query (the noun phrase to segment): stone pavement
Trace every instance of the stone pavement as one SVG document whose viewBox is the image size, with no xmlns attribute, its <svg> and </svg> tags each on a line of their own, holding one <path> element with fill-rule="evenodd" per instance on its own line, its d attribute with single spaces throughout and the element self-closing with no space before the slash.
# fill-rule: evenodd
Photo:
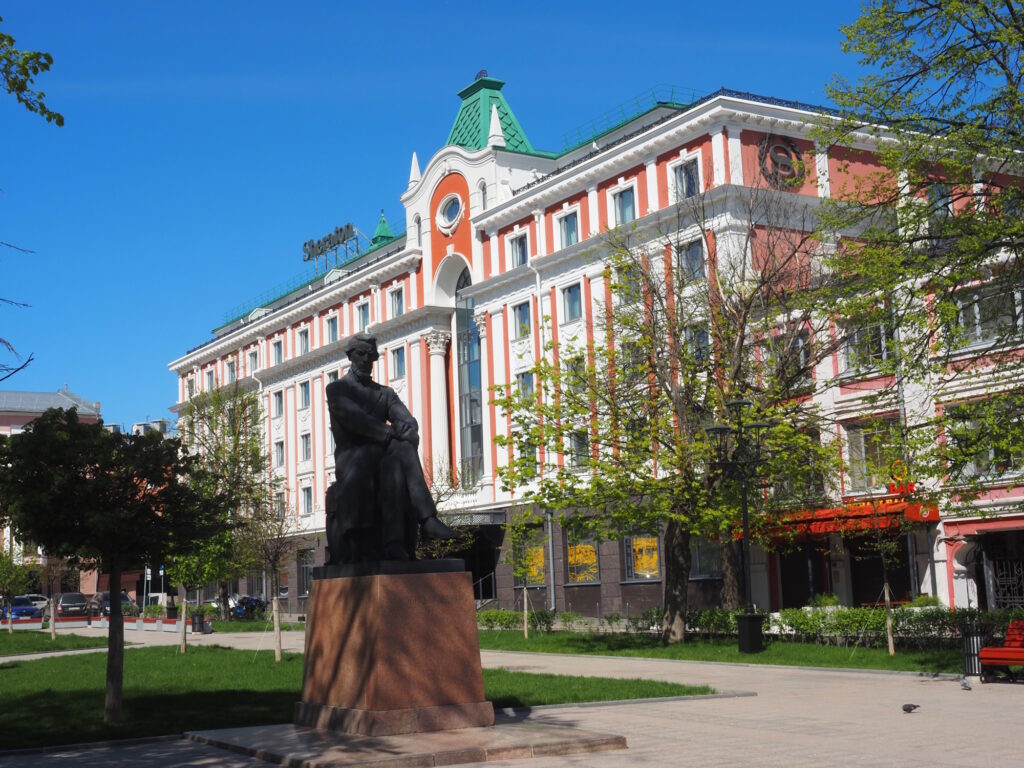
<svg viewBox="0 0 1024 768">
<path fill-rule="evenodd" d="M 546 724 L 572 725 L 592 731 L 626 736 L 629 748 L 624 751 L 485 763 L 494 767 L 592 766 L 596 768 L 623 766 L 839 766 L 962 767 L 1023 764 L 1022 750 L 1013 733 L 1024 723 L 1024 685 L 994 683 L 963 691 L 955 679 L 923 677 L 904 673 L 879 673 L 622 658 L 545 655 L 483 651 L 483 666 L 562 674 L 652 678 L 693 684 L 708 683 L 720 691 L 751 692 L 756 696 L 541 708 L 508 714 L 511 718 Z M 0 757 L 0 768 L 88 764 L 92 766 L 264 766 L 268 763 L 180 739 L 139 744 Z M 250 649 L 271 647 L 271 638 L 254 633 L 223 634 L 189 638 L 199 644 L 219 644 Z M 301 650 L 302 632 L 286 633 L 288 650 Z M 147 644 L 175 639 L 144 632 L 139 639 Z M 919 703 L 920 709 L 909 715 L 901 711 L 902 703 Z"/>
</svg>

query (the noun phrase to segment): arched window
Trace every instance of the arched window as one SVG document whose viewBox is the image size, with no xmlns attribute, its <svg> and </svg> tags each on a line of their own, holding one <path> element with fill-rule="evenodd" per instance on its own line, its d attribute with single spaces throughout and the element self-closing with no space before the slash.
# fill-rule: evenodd
<svg viewBox="0 0 1024 768">
<path fill-rule="evenodd" d="M 456 288 L 456 324 L 460 442 L 461 442 L 460 480 L 463 487 L 474 487 L 481 477 L 483 472 L 482 393 L 480 349 L 480 339 L 473 312 L 475 304 L 473 298 L 461 296 L 462 291 L 470 286 L 472 282 L 470 271 L 467 267 L 460 275 Z"/>
<path fill-rule="evenodd" d="M 479 188 L 481 205 L 481 210 L 487 210 L 487 188 L 486 181 L 482 180 L 479 184 Z"/>
<path fill-rule="evenodd" d="M 414 222 L 416 238 L 416 243 L 417 247 L 422 247 L 423 244 L 422 239 L 422 221 L 420 216 L 416 215 L 414 218 Z"/>
</svg>

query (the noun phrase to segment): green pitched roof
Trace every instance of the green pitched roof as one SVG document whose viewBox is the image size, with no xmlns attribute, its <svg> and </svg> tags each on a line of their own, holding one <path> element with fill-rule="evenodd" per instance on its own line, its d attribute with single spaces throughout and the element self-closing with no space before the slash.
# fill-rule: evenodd
<svg viewBox="0 0 1024 768">
<path fill-rule="evenodd" d="M 485 76 L 480 77 L 457 94 L 463 100 L 446 144 L 455 145 L 471 150 L 479 150 L 488 146 L 492 105 L 497 107 L 499 120 L 508 151 L 534 153 L 533 147 L 501 92 L 504 81 Z"/>
<path fill-rule="evenodd" d="M 371 246 L 375 246 L 381 243 L 394 239 L 394 236 L 382 209 L 380 218 L 371 240 Z"/>
</svg>

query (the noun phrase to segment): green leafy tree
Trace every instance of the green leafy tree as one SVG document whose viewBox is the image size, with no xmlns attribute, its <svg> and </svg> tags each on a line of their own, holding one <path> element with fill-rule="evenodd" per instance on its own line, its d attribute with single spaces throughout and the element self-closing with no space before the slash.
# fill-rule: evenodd
<svg viewBox="0 0 1024 768">
<path fill-rule="evenodd" d="M 1021 89 L 1024 23 L 1019 4 L 984 0 L 967 3 L 926 0 L 880 0 L 865 6 L 859 19 L 843 28 L 845 51 L 858 56 L 866 73 L 855 82 L 835 79 L 827 89 L 840 113 L 824 121 L 816 136 L 843 168 L 856 163 L 876 169 L 833 184 L 832 200 L 823 205 L 821 227 L 838 244 L 823 263 L 843 289 L 819 294 L 821 310 L 862 329 L 851 348 L 855 364 L 884 377 L 890 383 L 864 400 L 879 410 L 897 411 L 905 456 L 922 500 L 940 505 L 948 513 L 968 509 L 981 490 L 995 482 L 1013 485 L 1011 468 L 1024 449 L 1020 426 L 1020 383 L 1024 378 L 1024 362 L 1017 352 L 1023 340 L 1018 303 L 1024 276 L 1023 180 L 1019 154 L 1024 142 L 1024 97 Z M 855 143 L 872 149 L 852 151 L 837 148 Z"/>
<path fill-rule="evenodd" d="M 17 534 L 39 543 L 50 555 L 90 561 L 108 573 L 111 600 L 104 719 L 116 723 L 122 716 L 124 629 L 119 595 L 123 571 L 170 555 L 191 552 L 198 543 L 218 533 L 223 527 L 223 508 L 232 501 L 230 495 L 211 491 L 203 466 L 182 450 L 178 439 L 164 439 L 157 433 L 138 436 L 107 431 L 102 425 L 79 422 L 76 410 L 49 409 L 19 434 L 9 437 L 0 454 L 0 494 Z"/>
<path fill-rule="evenodd" d="M 34 89 L 34 79 L 41 74 L 47 72 L 53 64 L 53 57 L 50 53 L 20 50 L 16 47 L 14 36 L 0 31 L 0 70 L 7 93 L 11 94 L 30 112 L 41 115 L 47 122 L 52 122 L 59 126 L 63 126 L 64 118 L 61 114 L 50 110 L 46 104 L 45 93 Z"/>
<path fill-rule="evenodd" d="M 184 442 L 206 469 L 202 476 L 209 485 L 203 492 L 231 496 L 236 502 L 227 512 L 225 530 L 220 536 L 205 542 L 198 566 L 202 571 L 200 584 L 217 582 L 221 617 L 227 619 L 229 585 L 253 567 L 253 548 L 246 546 L 244 523 L 259 511 L 265 520 L 272 516 L 272 498 L 278 483 L 272 475 L 262 428 L 262 411 L 258 393 L 236 383 L 196 395 L 188 400 L 180 414 L 179 426 Z"/>
<path fill-rule="evenodd" d="M 811 371 L 834 349 L 826 319 L 816 315 L 804 289 L 822 285 L 829 277 L 816 271 L 816 221 L 792 196 L 753 186 L 744 190 L 717 189 L 682 202 L 668 232 L 612 231 L 604 257 L 612 300 L 595 308 L 595 343 L 551 345 L 531 374 L 498 391 L 496 402 L 512 416 L 512 435 L 497 440 L 508 447 L 512 460 L 498 471 L 505 486 L 519 488 L 527 502 L 556 512 L 572 538 L 611 538 L 664 532 L 665 640 L 684 640 L 692 535 L 722 540 L 725 602 L 738 605 L 738 568 L 733 536 L 738 513 L 738 483 L 714 470 L 706 428 L 722 417 L 726 401 L 742 396 L 754 401 L 753 418 L 770 420 L 773 457 L 759 471 L 774 482 L 759 508 L 766 513 L 825 496 L 824 476 L 835 461 L 835 450 L 815 439 L 822 425 L 808 395 L 817 384 Z M 727 237 L 715 237 L 714 224 L 727 206 L 742 211 L 740 224 Z"/>
</svg>

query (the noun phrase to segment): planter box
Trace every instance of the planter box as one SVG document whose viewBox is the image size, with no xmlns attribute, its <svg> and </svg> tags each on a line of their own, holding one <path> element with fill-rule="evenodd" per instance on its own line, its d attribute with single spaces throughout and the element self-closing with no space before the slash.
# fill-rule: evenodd
<svg viewBox="0 0 1024 768">
<path fill-rule="evenodd" d="M 161 627 L 162 619 L 158 618 L 143 618 L 141 621 L 143 630 L 148 631 L 160 631 Z"/>
<path fill-rule="evenodd" d="M 58 631 L 64 629 L 81 628 L 89 626 L 89 620 L 86 615 L 79 616 L 57 617 L 55 621 Z"/>
<path fill-rule="evenodd" d="M 179 620 L 171 619 L 163 619 L 161 622 L 161 629 L 165 632 L 176 632 L 180 631 L 180 625 Z"/>
</svg>

